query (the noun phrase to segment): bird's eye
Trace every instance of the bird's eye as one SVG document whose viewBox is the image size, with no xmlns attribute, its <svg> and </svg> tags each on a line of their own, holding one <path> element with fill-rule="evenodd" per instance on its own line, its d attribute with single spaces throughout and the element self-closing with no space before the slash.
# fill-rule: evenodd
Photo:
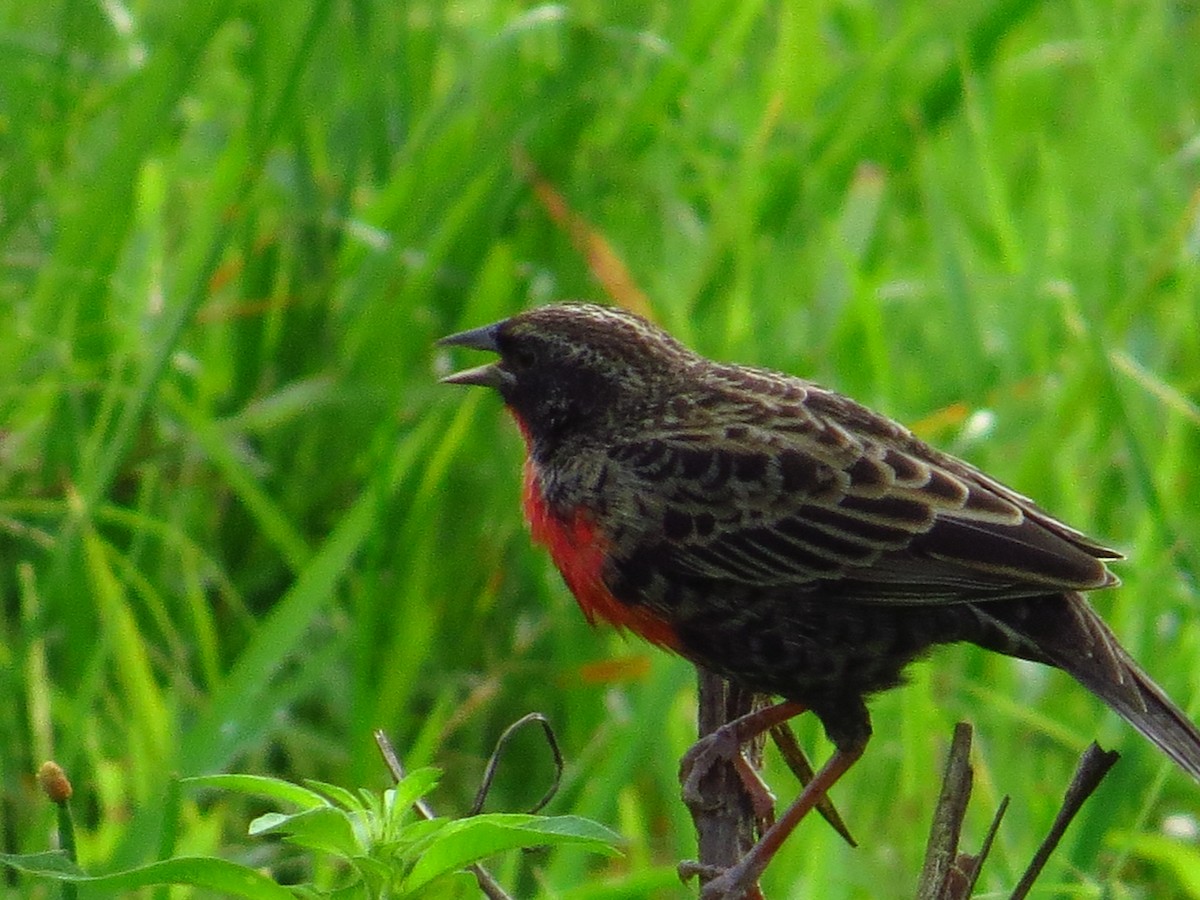
<svg viewBox="0 0 1200 900">
<path fill-rule="evenodd" d="M 514 349 L 509 355 L 511 367 L 515 370 L 519 371 L 526 370 L 533 367 L 537 361 L 537 357 L 536 353 L 532 348 L 526 347 L 519 347 Z"/>
</svg>

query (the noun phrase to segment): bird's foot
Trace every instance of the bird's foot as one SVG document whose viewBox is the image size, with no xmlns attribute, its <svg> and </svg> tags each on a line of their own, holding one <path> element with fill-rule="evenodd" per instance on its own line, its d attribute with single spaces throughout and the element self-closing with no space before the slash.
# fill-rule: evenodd
<svg viewBox="0 0 1200 900">
<path fill-rule="evenodd" d="M 694 878 L 708 879 L 710 880 L 718 877 L 726 870 L 722 867 L 704 864 L 696 860 L 683 860 L 678 864 L 677 869 L 680 880 L 685 883 Z"/>
<path fill-rule="evenodd" d="M 800 794 L 758 841 L 736 864 L 706 881 L 700 893 L 701 900 L 738 900 L 757 896 L 757 881 L 782 844 L 808 812 L 816 807 L 829 790 L 862 754 L 865 743 L 838 748 L 833 756 L 812 779 Z M 700 873 L 703 879 L 720 870 L 704 866 Z"/>
<path fill-rule="evenodd" d="M 693 860 L 685 860 L 678 865 L 678 872 L 681 880 L 685 882 L 697 877 L 704 881 L 700 894 L 701 900 L 763 900 L 763 895 L 757 884 L 737 885 L 728 877 L 739 867 L 724 869 L 720 867 L 702 864 Z M 733 889 L 740 890 L 737 894 L 729 893 Z"/>
<path fill-rule="evenodd" d="M 720 735 L 718 731 L 703 738 L 690 748 L 681 760 L 680 773 L 683 800 L 690 810 L 710 809 L 713 803 L 705 798 L 701 789 L 701 781 L 718 763 L 727 762 L 733 766 L 750 800 L 756 818 L 767 827 L 773 822 L 776 798 L 766 783 L 742 753 L 741 748 L 734 737 L 729 735 Z"/>
<path fill-rule="evenodd" d="M 733 732 L 722 727 L 698 740 L 681 758 L 679 776 L 682 787 L 682 797 L 685 804 L 691 809 L 706 809 L 708 804 L 699 785 L 713 768 L 723 762 L 734 763 L 735 759 L 745 760 L 741 753 L 741 743 Z"/>
<path fill-rule="evenodd" d="M 700 900 L 751 900 L 764 897 L 756 884 L 746 884 L 738 872 L 740 865 L 731 868 L 706 882 L 701 889 L 699 896 Z"/>
<path fill-rule="evenodd" d="M 803 708 L 794 703 L 783 702 L 757 710 L 727 723 L 699 739 L 682 757 L 680 767 L 680 778 L 683 800 L 690 809 L 706 809 L 707 805 L 700 787 L 701 780 L 717 765 L 724 762 L 734 766 L 751 799 L 756 816 L 769 822 L 773 819 L 775 797 L 742 754 L 741 749 L 743 744 L 774 726 L 802 712 Z"/>
</svg>

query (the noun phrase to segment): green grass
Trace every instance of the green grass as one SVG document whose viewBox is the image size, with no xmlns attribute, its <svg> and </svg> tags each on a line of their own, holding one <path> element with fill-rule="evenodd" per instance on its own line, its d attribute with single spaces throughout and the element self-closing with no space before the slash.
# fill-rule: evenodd
<svg viewBox="0 0 1200 900">
<path fill-rule="evenodd" d="M 466 810 L 493 740 L 531 708 L 550 716 L 569 764 L 553 813 L 593 816 L 629 838 L 625 859 L 609 863 L 570 849 L 494 866 L 516 894 L 591 898 L 683 896 L 672 867 L 695 849 L 673 773 L 691 737 L 692 679 L 685 664 L 588 626 L 518 521 L 519 439 L 493 399 L 437 386 L 450 360 L 431 345 L 438 336 L 559 298 L 606 299 L 600 278 L 512 161 L 516 147 L 625 263 L 661 323 L 709 355 L 785 369 L 833 385 L 905 421 L 1129 554 L 1121 588 L 1096 599 L 1118 634 L 1185 709 L 1200 715 L 1200 326 L 1200 14 L 1175 3 L 598 3 L 527 7 L 512 1 L 248 4 L 9 2 L 0 16 L 0 610 L 0 696 L 12 698 L 0 724 L 3 851 L 42 851 L 55 811 L 36 796 L 31 773 L 52 756 L 76 779 L 80 861 L 97 870 L 149 861 L 163 848 L 247 859 L 247 805 L 183 795 L 177 821 L 164 813 L 173 776 L 239 771 L 378 788 L 387 782 L 370 731 L 385 728 L 411 768 L 434 763 L 447 771 L 434 803 L 448 815 Z M 977 844 L 1001 795 L 1014 798 L 980 888 L 1004 897 L 1050 823 L 1078 752 L 1094 737 L 1124 757 L 1050 863 L 1040 897 L 1197 897 L 1195 841 L 1159 839 L 1166 816 L 1200 817 L 1200 790 L 1066 678 L 958 648 L 916 668 L 910 686 L 874 701 L 875 740 L 834 797 L 863 847 L 850 851 L 820 822 L 805 823 L 767 874 L 767 896 L 911 896 L 953 722 L 976 725 L 977 786 L 966 843 Z M 543 750 L 531 740 L 503 767 L 490 808 L 517 811 L 537 798 L 550 774 Z M 828 750 L 812 722 L 800 731 L 819 756 Z M 791 796 L 791 780 L 771 764 L 779 795 Z M 5 890 L 42 897 L 26 879 Z"/>
</svg>

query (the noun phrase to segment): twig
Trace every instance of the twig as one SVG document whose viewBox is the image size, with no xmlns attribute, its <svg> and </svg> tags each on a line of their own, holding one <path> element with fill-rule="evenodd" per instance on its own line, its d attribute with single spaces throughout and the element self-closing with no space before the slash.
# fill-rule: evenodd
<svg viewBox="0 0 1200 900">
<path fill-rule="evenodd" d="M 703 883 L 735 864 L 753 847 L 756 837 L 756 817 L 752 800 L 734 765 L 723 763 L 713 767 L 700 783 L 702 803 L 690 809 L 697 834 L 699 862 L 694 867 L 686 864 L 680 869 L 682 875 L 698 872 Z M 731 721 L 751 712 L 755 705 L 755 694 L 728 683 L 719 676 L 698 667 L 698 733 L 701 738 Z M 745 751 L 752 766 L 756 768 L 761 764 L 763 740 L 759 738 L 751 743 Z"/>
<path fill-rule="evenodd" d="M 555 767 L 552 783 L 541 799 L 528 811 L 532 814 L 539 812 L 553 797 L 558 791 L 564 766 L 563 758 L 554 732 L 545 716 L 535 712 L 526 715 L 509 726 L 498 739 L 488 762 L 473 804 L 467 815 L 472 816 L 480 814 L 491 786 L 502 754 L 513 735 L 524 726 L 535 722 L 541 725 L 552 753 Z"/>
<path fill-rule="evenodd" d="M 964 722 L 956 725 L 950 753 L 947 760 L 942 790 L 934 816 L 925 860 L 917 890 L 917 900 L 965 900 L 971 895 L 983 864 L 990 850 L 1009 801 L 1008 796 L 1003 799 L 995 815 L 979 852 L 973 855 L 960 852 L 959 845 L 962 825 L 972 786 L 972 772 L 969 762 L 972 730 Z M 1074 817 L 1118 758 L 1118 753 L 1102 751 L 1094 742 L 1083 755 L 1052 827 L 1011 896 L 1012 900 L 1024 900 Z"/>
<path fill-rule="evenodd" d="M 957 857 L 963 819 L 972 788 L 973 774 L 969 760 L 972 737 L 971 725 L 959 722 L 955 727 L 950 751 L 947 759 L 942 789 L 934 815 L 924 863 L 918 885 L 917 900 L 941 900 L 946 883 Z"/>
<path fill-rule="evenodd" d="M 1081 758 L 1072 781 L 1065 794 L 1063 803 L 1050 830 L 1011 896 L 1012 900 L 1024 900 L 1049 857 L 1060 841 L 1067 828 L 1083 804 L 1091 795 L 1120 756 L 1114 751 L 1104 751 L 1093 741 Z"/>
<path fill-rule="evenodd" d="M 925 860 L 917 890 L 917 900 L 967 900 L 971 895 L 983 865 L 992 847 L 1001 821 L 1008 807 L 1009 797 L 1003 798 L 993 818 L 980 849 L 976 854 L 963 853 L 959 847 L 963 823 L 973 784 L 973 772 L 969 761 L 973 730 L 967 723 L 958 723 L 955 728 L 950 751 L 947 759 L 942 789 L 934 815 Z"/>
<path fill-rule="evenodd" d="M 969 853 L 959 853 L 959 857 L 954 864 L 952 883 L 944 894 L 942 900 L 966 900 L 970 897 L 979 878 L 979 872 L 983 870 L 983 862 L 991 851 L 991 845 L 996 843 L 996 834 L 1000 828 L 1000 824 L 1008 810 L 1008 798 L 1007 793 L 996 808 L 996 815 L 991 817 L 991 823 L 978 852 L 973 856 Z"/>
</svg>

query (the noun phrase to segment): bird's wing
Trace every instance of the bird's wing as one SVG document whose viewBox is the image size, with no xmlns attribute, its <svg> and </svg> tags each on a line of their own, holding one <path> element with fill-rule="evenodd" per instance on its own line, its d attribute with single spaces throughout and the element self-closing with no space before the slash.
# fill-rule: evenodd
<svg viewBox="0 0 1200 900">
<path fill-rule="evenodd" d="M 677 427 L 650 439 L 614 447 L 614 456 L 635 472 L 647 495 L 659 498 L 657 564 L 684 576 L 762 585 L 822 588 L 866 602 L 958 602 L 1107 586 L 1117 581 L 1101 560 L 1120 557 L 1040 510 L 1032 502 L 965 463 L 928 447 L 900 426 L 840 396 L 812 388 L 801 406 L 775 408 L 769 421 L 756 414 L 703 427 Z"/>
</svg>

